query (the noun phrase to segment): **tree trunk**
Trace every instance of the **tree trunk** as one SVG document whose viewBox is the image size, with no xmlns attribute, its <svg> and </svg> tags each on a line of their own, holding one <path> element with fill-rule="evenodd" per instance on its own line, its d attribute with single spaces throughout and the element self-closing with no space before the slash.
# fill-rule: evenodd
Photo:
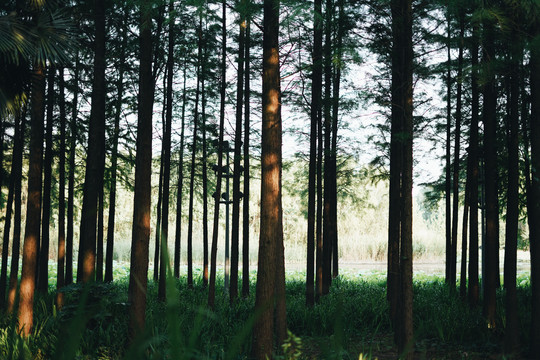
<svg viewBox="0 0 540 360">
<path fill-rule="evenodd" d="M 59 179 L 58 202 L 58 248 L 57 271 L 57 286 L 56 305 L 58 309 L 61 309 L 63 305 L 63 293 L 59 291 L 65 284 L 65 166 L 66 144 L 66 119 L 65 92 L 64 69 L 62 66 L 59 70 L 59 87 L 60 133 L 59 166 Z"/>
<path fill-rule="evenodd" d="M 124 76 L 126 59 L 125 50 L 127 41 L 126 30 L 126 26 L 122 19 L 121 30 L 121 35 L 122 39 L 120 53 L 119 63 L 118 67 L 119 75 L 117 83 L 117 95 L 114 122 L 114 129 L 112 142 L 111 163 L 111 174 L 109 198 L 109 207 L 107 233 L 106 256 L 105 275 L 104 282 L 112 282 L 113 278 L 114 236 L 116 213 L 116 200 L 117 178 L 118 156 L 118 146 L 120 127 L 120 120 L 122 113 L 122 101 L 124 93 Z"/>
<path fill-rule="evenodd" d="M 195 171 L 196 165 L 197 139 L 198 123 L 199 122 L 198 113 L 200 90 L 201 73 L 202 53 L 202 13 L 199 18 L 198 37 L 197 74 L 197 83 L 193 123 L 194 121 L 191 161 L 189 196 L 188 219 L 187 249 L 188 277 L 187 281 L 189 289 L 193 287 L 193 268 L 192 253 L 193 231 L 194 192 Z"/>
<path fill-rule="evenodd" d="M 239 37 L 238 44 L 237 81 L 236 104 L 236 121 L 234 143 L 234 160 L 232 208 L 232 223 L 231 246 L 231 273 L 229 294 L 231 304 L 235 301 L 238 296 L 238 264 L 239 260 L 240 210 L 240 184 L 242 168 L 241 164 L 242 144 L 242 124 L 244 67 L 245 27 L 246 25 L 245 14 L 241 13 L 240 16 Z"/>
<path fill-rule="evenodd" d="M 265 0 L 264 5 L 263 36 L 263 65 L 262 128 L 261 187 L 261 213 L 260 234 L 256 296 L 256 309 L 261 313 L 255 324 L 253 335 L 253 357 L 257 359 L 264 359 L 272 354 L 274 329 L 278 334 L 278 340 L 281 340 L 281 327 L 285 325 L 284 286 L 283 237 L 281 191 L 281 128 L 279 53 L 278 48 L 279 20 L 279 1 L 273 0 Z M 272 306 L 275 300 L 277 307 Z"/>
<path fill-rule="evenodd" d="M 27 209 L 23 251 L 22 268 L 18 314 L 18 330 L 25 338 L 31 333 L 33 325 L 33 310 L 37 265 L 38 252 L 37 252 L 40 234 L 41 212 L 42 168 L 44 111 L 45 104 L 44 100 L 45 94 L 45 70 L 43 65 L 36 64 L 33 72 L 32 81 L 30 137 L 30 148 L 28 178 L 28 186 Z"/>
<path fill-rule="evenodd" d="M 106 34 L 105 23 L 105 0 L 96 0 L 94 7 L 96 31 L 95 35 L 94 75 L 92 95 L 92 104 L 90 118 L 88 145 L 88 152 L 86 166 L 85 181 L 83 191 L 83 201 L 81 217 L 78 276 L 76 281 L 85 283 L 95 278 L 96 249 L 96 234 L 98 211 L 98 202 L 99 194 L 103 186 L 103 179 L 105 159 L 105 106 L 106 94 L 105 71 L 106 65 L 105 60 L 105 38 Z"/>
<path fill-rule="evenodd" d="M 451 63 L 450 26 L 450 10 L 447 8 L 447 64 L 446 87 L 447 92 L 446 107 L 447 112 L 446 115 L 446 148 L 445 163 L 445 211 L 446 251 L 445 282 L 451 285 L 452 240 L 451 193 L 452 176 L 451 167 L 451 130 L 452 118 L 451 95 Z"/>
<path fill-rule="evenodd" d="M 202 157 L 203 161 L 202 174 L 203 187 L 202 191 L 203 203 L 203 275 L 203 286 L 205 289 L 208 285 L 208 244 L 209 240 L 208 221 L 208 179 L 207 170 L 208 166 L 207 155 L 207 125 L 206 108 L 207 104 L 206 95 L 205 82 L 207 61 L 207 47 L 205 41 L 202 69 L 201 90 L 202 112 L 201 110 L 202 126 Z"/>
<path fill-rule="evenodd" d="M 73 78 L 74 80 L 74 88 L 72 108 L 72 115 L 70 127 L 70 144 L 69 163 L 68 186 L 67 226 L 66 247 L 66 270 L 65 281 L 66 285 L 73 283 L 73 254 L 74 232 L 74 200 L 75 178 L 75 170 L 76 144 L 77 136 L 78 106 L 79 74 L 80 63 L 78 53 L 76 55 L 76 61 Z"/>
<path fill-rule="evenodd" d="M 154 282 L 158 282 L 159 280 L 160 249 L 161 247 L 161 221 L 162 207 L 163 185 L 163 169 L 164 165 L 163 163 L 165 148 L 163 142 L 162 143 L 161 153 L 160 160 L 160 166 L 158 186 L 158 197 L 156 211 L 156 223 L 154 255 L 154 261 L 153 276 Z"/>
<path fill-rule="evenodd" d="M 391 4 L 393 45 L 392 50 L 392 112 L 391 179 L 390 205 L 393 209 L 389 220 L 394 228 L 389 228 L 389 235 L 393 240 L 390 244 L 395 245 L 396 239 L 400 247 L 392 255 L 395 262 L 395 256 L 398 255 L 399 268 L 398 285 L 392 284 L 399 293 L 391 296 L 391 307 L 394 300 L 397 305 L 393 314 L 398 352 L 403 359 L 412 359 L 414 354 L 413 321 L 412 255 L 412 191 L 413 179 L 412 175 L 413 163 L 413 56 L 412 29 L 412 0 L 393 0 Z M 396 161 L 397 169 L 393 170 L 394 164 L 392 160 Z"/>
<path fill-rule="evenodd" d="M 484 148 L 485 170 L 486 212 L 486 236 L 485 240 L 486 262 L 486 272 L 482 275 L 485 279 L 484 294 L 484 313 L 489 328 L 495 328 L 496 324 L 496 296 L 497 278 L 499 277 L 498 260 L 498 219 L 497 156 L 497 139 L 496 135 L 497 127 L 496 111 L 497 103 L 497 97 L 496 82 L 493 72 L 493 61 L 495 54 L 493 29 L 494 25 L 487 21 L 484 23 L 485 33 L 483 50 L 484 54 L 483 58 L 484 68 L 489 70 L 484 76 L 485 80 L 483 95 L 484 103 L 483 119 L 484 125 Z"/>
<path fill-rule="evenodd" d="M 243 210 L 243 240 L 242 253 L 243 257 L 242 262 L 243 269 L 242 274 L 242 296 L 246 299 L 249 295 L 249 291 L 250 282 L 249 275 L 249 245 L 250 215 L 249 206 L 250 190 L 249 147 L 250 141 L 249 137 L 250 133 L 250 20 L 251 14 L 248 14 L 246 21 L 245 50 L 245 99 L 244 104 L 245 108 L 244 139 L 244 187 Z"/>
<path fill-rule="evenodd" d="M 320 107 L 322 91 L 322 36 L 323 32 L 322 23 L 322 0 L 315 0 L 314 9 L 313 51 L 312 54 L 313 63 L 312 78 L 312 94 L 310 114 L 311 119 L 310 142 L 309 177 L 308 188 L 308 219 L 307 242 L 307 259 L 306 282 L 306 304 L 313 307 L 315 298 L 314 293 L 315 239 L 316 206 L 317 146 L 317 130 L 320 114 Z"/>
<path fill-rule="evenodd" d="M 140 51 L 139 96 L 137 137 L 137 145 L 135 173 L 134 208 L 133 220 L 130 274 L 130 279 L 128 293 L 128 299 L 130 303 L 130 316 L 129 327 L 130 337 L 132 341 L 144 332 L 145 322 L 146 296 L 148 273 L 148 264 L 150 229 L 151 177 L 152 153 L 152 112 L 154 97 L 154 82 L 152 76 L 152 22 L 150 1 L 145 1 L 141 4 L 140 33 Z"/>
<path fill-rule="evenodd" d="M 219 127 L 217 177 L 214 208 L 213 231 L 211 249 L 209 290 L 208 295 L 208 305 L 210 309 L 214 309 L 215 301 L 215 293 L 217 249 L 219 222 L 219 210 L 221 191 L 221 182 L 222 176 L 221 171 L 223 164 L 223 157 L 225 112 L 226 92 L 226 56 L 227 52 L 226 41 L 226 0 L 222 0 L 222 39 L 221 48 L 222 52 L 220 68 L 221 72 L 220 77 L 220 114 Z"/>
<path fill-rule="evenodd" d="M 14 180 L 14 217 L 12 253 L 11 260 L 9 283 L 7 302 L 7 313 L 12 314 L 15 307 L 18 280 L 20 251 L 21 225 L 21 213 L 22 201 L 21 197 L 22 187 L 22 170 L 26 121 L 26 108 L 24 108 L 21 117 L 19 135 L 19 144 L 18 151 L 14 155 L 12 176 Z"/>
<path fill-rule="evenodd" d="M 478 74 L 478 42 L 477 38 L 478 34 L 478 30 L 477 26 L 473 26 L 471 57 L 472 72 L 471 77 L 471 123 L 469 141 L 469 157 L 471 166 L 470 170 L 471 174 L 469 185 L 470 226 L 469 265 L 468 300 L 471 307 L 477 306 L 479 299 L 479 253 L 478 249 L 479 237 L 478 221 L 479 175 L 478 145 L 479 141 L 479 131 L 478 127 L 479 117 L 479 97 Z"/>
<path fill-rule="evenodd" d="M 24 136 L 21 133 L 21 128 L 23 128 L 25 119 L 22 116 L 22 109 L 17 109 L 15 116 L 15 127 L 13 153 L 13 157 L 11 169 L 11 174 L 9 180 L 9 190 L 6 206 L 6 212 L 3 236 L 2 253 L 2 263 L 0 279 L 0 309 L 5 309 L 6 301 L 7 270 L 9 249 L 9 239 L 11 227 L 11 221 L 13 205 L 13 201 L 15 196 L 15 189 L 17 181 L 20 181 L 20 175 L 22 164 L 22 149 L 24 140 Z M 16 260 L 17 264 L 19 255 L 17 250 L 16 258 L 15 260 L 15 254 L 12 255 L 12 263 Z M 18 273 L 18 266 L 15 272 Z M 14 248 L 14 243 L 11 247 Z"/>
<path fill-rule="evenodd" d="M 104 255 L 103 251 L 104 235 L 104 186 L 101 186 L 99 190 L 98 197 L 98 217 L 97 226 L 96 261 L 96 273 L 95 277 L 97 282 L 103 282 L 103 269 Z"/>
<path fill-rule="evenodd" d="M 43 166 L 43 170 L 44 174 L 43 179 L 42 214 L 41 247 L 38 256 L 38 269 L 37 290 L 44 295 L 48 292 L 48 266 L 50 235 L 51 203 L 52 161 L 53 156 L 52 151 L 53 113 L 54 101 L 54 87 L 55 67 L 49 67 L 47 77 L 48 88 L 47 91 L 47 108 L 46 115 L 47 121 L 45 139 L 45 150 Z"/>
<path fill-rule="evenodd" d="M 509 111 L 508 118 L 509 122 L 508 135 L 508 177 L 505 244 L 504 277 L 504 285 L 506 292 L 505 304 L 506 312 L 505 345 L 505 352 L 509 354 L 519 351 L 520 320 L 519 322 L 517 291 L 516 286 L 518 229 L 519 223 L 519 129 L 519 109 L 520 75 L 519 71 L 522 60 L 522 50 L 519 45 L 520 41 L 514 41 L 511 45 L 510 85 Z M 512 39 L 519 39 L 516 28 L 512 32 Z"/>
<path fill-rule="evenodd" d="M 531 258 L 531 276 L 532 298 L 531 331 L 531 354 L 535 356 L 540 353 L 540 227 L 538 220 L 540 216 L 540 125 L 540 50 L 537 45 L 532 47 L 530 62 L 531 76 L 531 105 L 530 132 L 531 154 L 530 159 L 531 175 L 530 190 L 527 194 L 527 199 L 529 223 L 529 231 Z M 537 37 L 540 32 L 538 26 L 534 33 Z"/>
<path fill-rule="evenodd" d="M 183 175 L 184 140 L 185 128 L 185 117 L 186 95 L 186 72 L 187 62 L 185 62 L 183 72 L 183 82 L 182 103 L 181 126 L 181 132 L 179 150 L 178 178 L 177 193 L 177 206 L 175 230 L 175 239 L 174 262 L 174 276 L 179 279 L 180 275 L 181 244 L 181 233 L 182 211 Z"/>
</svg>

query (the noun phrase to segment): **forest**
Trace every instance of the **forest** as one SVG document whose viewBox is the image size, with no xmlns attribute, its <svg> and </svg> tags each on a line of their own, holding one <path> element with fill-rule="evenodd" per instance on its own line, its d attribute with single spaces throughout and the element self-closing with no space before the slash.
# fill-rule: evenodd
<svg viewBox="0 0 540 360">
<path fill-rule="evenodd" d="M 4 0 L 0 6 L 0 232 L 2 240 L 0 278 L 0 359 L 540 359 L 540 2 L 531 0 Z"/>
</svg>

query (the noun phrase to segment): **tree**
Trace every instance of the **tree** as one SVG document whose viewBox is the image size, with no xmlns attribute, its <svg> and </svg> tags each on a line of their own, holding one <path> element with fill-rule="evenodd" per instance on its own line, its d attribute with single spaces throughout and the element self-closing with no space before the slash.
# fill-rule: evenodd
<svg viewBox="0 0 540 360">
<path fill-rule="evenodd" d="M 398 348 L 398 352 L 404 359 L 412 359 L 414 354 L 413 332 L 412 247 L 412 213 L 413 121 L 413 53 L 412 30 L 412 0 L 392 0 L 391 4 L 392 22 L 392 78 L 391 82 L 392 112 L 390 167 L 389 261 L 392 272 L 388 274 L 388 287 L 391 309 L 391 314 L 395 329 L 395 337 Z"/>
<path fill-rule="evenodd" d="M 251 15 L 249 12 L 246 19 L 245 42 L 245 79 L 244 104 L 245 108 L 244 113 L 245 118 L 244 121 L 244 186 L 243 209 L 243 240 L 242 253 L 243 257 L 242 262 L 243 269 L 242 280 L 242 293 L 243 297 L 248 297 L 250 292 L 249 287 L 250 283 L 249 278 L 249 250 L 250 210 L 249 206 L 250 190 L 250 162 L 249 158 L 250 140 L 250 57 L 250 31 Z M 250 6 L 250 0 L 245 1 Z"/>
<path fill-rule="evenodd" d="M 130 306 L 130 315 L 129 328 L 131 339 L 141 334 L 145 326 L 146 293 L 147 285 L 150 226 L 150 206 L 152 151 L 152 112 L 154 96 L 154 83 L 152 75 L 152 33 L 151 0 L 141 2 L 140 17 L 140 34 L 139 39 L 140 49 L 139 96 L 137 136 L 137 151 L 135 169 L 134 209 L 132 232 L 132 246 L 128 295 Z"/>
<path fill-rule="evenodd" d="M 58 202 L 58 247 L 57 270 L 57 287 L 56 304 L 59 309 L 61 309 L 63 305 L 63 293 L 59 290 L 64 287 L 65 281 L 65 252 L 66 248 L 65 239 L 65 166 L 66 144 L 66 115 L 65 92 L 64 67 L 59 67 L 59 88 L 60 134 L 59 163 L 59 179 Z"/>
<path fill-rule="evenodd" d="M 105 19 L 106 5 L 104 0 L 96 0 L 94 4 L 95 28 L 95 44 L 92 99 L 92 104 L 90 118 L 88 145 L 88 155 L 86 161 L 86 169 L 83 193 L 83 200 L 81 216 L 79 254 L 77 281 L 87 283 L 95 278 L 97 225 L 98 211 L 98 199 L 103 187 L 103 179 L 105 159 L 105 104 L 106 94 L 105 71 L 106 66 L 105 55 Z"/>
<path fill-rule="evenodd" d="M 277 335 L 277 342 L 280 346 L 285 339 L 286 332 L 284 277 L 282 206 L 281 199 L 281 142 L 282 134 L 280 96 L 279 44 L 278 40 L 279 30 L 279 0 L 264 0 L 263 40 L 262 144 L 261 167 L 261 213 L 258 268 L 257 277 L 256 300 L 255 306 L 260 315 L 255 324 L 253 335 L 253 356 L 257 359 L 264 359 L 272 354 L 274 330 Z"/>
<path fill-rule="evenodd" d="M 320 106 L 322 90 L 322 63 L 321 59 L 322 49 L 322 0 L 316 0 L 314 4 L 313 37 L 313 46 L 312 57 L 313 61 L 312 78 L 312 87 L 310 116 L 311 120 L 310 129 L 310 150 L 308 196 L 308 220 L 307 243 L 307 259 L 306 282 L 306 302 L 308 306 L 314 305 L 314 269 L 315 261 L 314 257 L 315 245 L 316 196 L 317 158 L 317 138 L 318 134 L 317 129 L 320 116 Z"/>
</svg>

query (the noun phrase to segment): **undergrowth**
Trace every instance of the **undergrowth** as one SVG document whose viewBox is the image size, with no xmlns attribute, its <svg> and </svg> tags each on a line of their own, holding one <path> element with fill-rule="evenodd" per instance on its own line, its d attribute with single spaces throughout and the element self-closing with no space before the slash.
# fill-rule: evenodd
<svg viewBox="0 0 540 360">
<path fill-rule="evenodd" d="M 0 320 L 0 359 L 247 359 L 251 349 L 251 330 L 255 320 L 253 315 L 255 284 L 251 283 L 251 296 L 240 299 L 231 305 L 221 286 L 223 280 L 218 278 L 215 310 L 211 311 L 206 307 L 207 293 L 199 276 L 193 289 L 188 289 L 186 279 L 169 279 L 167 286 L 168 300 L 164 303 L 157 301 L 157 284 L 149 281 L 147 303 L 147 326 L 145 335 L 130 344 L 128 340 L 128 302 L 127 298 L 128 278 L 124 277 L 111 284 L 71 285 L 64 289 L 66 304 L 59 312 L 54 307 L 54 291 L 36 297 L 34 331 L 26 341 L 16 333 L 16 318 L 4 315 Z M 384 276 L 340 276 L 334 280 L 329 295 L 322 297 L 313 308 L 305 306 L 305 286 L 302 273 L 288 273 L 286 288 L 289 337 L 277 358 L 286 359 L 318 358 L 323 359 L 359 359 L 375 359 L 378 354 L 393 355 L 392 326 L 389 317 Z M 443 354 L 458 349 L 468 354 L 497 352 L 502 334 L 499 330 L 487 330 L 479 308 L 471 308 L 446 286 L 443 279 L 435 277 L 421 277 L 414 280 L 414 312 L 415 338 L 418 352 L 428 354 L 435 349 Z M 519 291 L 520 313 L 522 317 L 522 341 L 526 344 L 530 320 L 530 287 L 528 279 L 521 279 Z M 503 296 L 499 292 L 499 329 L 504 327 Z"/>
</svg>

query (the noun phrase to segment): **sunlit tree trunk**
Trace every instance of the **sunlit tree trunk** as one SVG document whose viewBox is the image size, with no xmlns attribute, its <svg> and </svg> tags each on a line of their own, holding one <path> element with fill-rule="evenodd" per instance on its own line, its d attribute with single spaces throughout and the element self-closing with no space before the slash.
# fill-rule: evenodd
<svg viewBox="0 0 540 360">
<path fill-rule="evenodd" d="M 32 77 L 31 113 L 30 132 L 30 147 L 28 178 L 28 191 L 25 232 L 23 250 L 21 282 L 19 296 L 18 319 L 18 330 L 25 338 L 31 333 L 33 325 L 33 310 L 38 254 L 38 246 L 40 235 L 41 213 L 42 171 L 43 139 L 44 110 L 45 104 L 45 68 L 40 64 L 35 64 Z"/>
<path fill-rule="evenodd" d="M 132 341 L 143 332 L 145 325 L 146 293 L 148 274 L 148 264 L 150 229 L 151 177 L 152 155 L 152 112 L 154 96 L 154 82 L 152 76 L 152 22 L 150 1 L 146 0 L 141 3 L 140 34 L 139 105 L 138 110 L 137 145 L 135 173 L 134 208 L 132 234 L 130 277 L 128 293 L 128 299 L 130 303 L 130 311 L 129 330 Z"/>
<path fill-rule="evenodd" d="M 257 359 L 265 359 L 272 354 L 273 346 L 273 335 L 276 331 L 278 345 L 283 339 L 283 329 L 286 325 L 285 318 L 283 239 L 281 191 L 281 142 L 282 134 L 280 97 L 280 82 L 278 36 L 279 32 L 279 0 L 265 0 L 264 4 L 263 41 L 262 144 L 261 171 L 261 215 L 256 297 L 256 309 L 261 313 L 255 324 L 253 335 L 253 357 Z"/>
</svg>

